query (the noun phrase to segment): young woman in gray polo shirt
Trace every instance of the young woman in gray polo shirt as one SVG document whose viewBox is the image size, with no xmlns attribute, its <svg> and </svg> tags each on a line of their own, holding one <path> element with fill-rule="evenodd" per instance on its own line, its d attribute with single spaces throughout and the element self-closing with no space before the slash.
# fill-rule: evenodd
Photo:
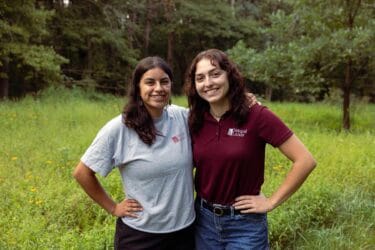
<svg viewBox="0 0 375 250">
<path fill-rule="evenodd" d="M 110 121 L 101 129 L 92 143 L 82 157 L 73 174 L 75 178 L 89 196 L 110 214 L 118 217 L 115 236 L 115 249 L 194 249 L 194 237 L 192 225 L 195 218 L 193 203 L 193 187 L 191 142 L 187 122 L 187 110 L 178 106 L 170 105 L 171 86 L 173 79 L 172 71 L 165 61 L 158 57 L 147 57 L 139 62 L 134 71 L 129 96 L 129 101 L 125 107 L 123 113 Z M 96 177 L 96 173 L 105 176 L 115 168 L 119 169 L 122 179 L 122 183 L 126 198 L 117 204 L 105 191 Z"/>
</svg>

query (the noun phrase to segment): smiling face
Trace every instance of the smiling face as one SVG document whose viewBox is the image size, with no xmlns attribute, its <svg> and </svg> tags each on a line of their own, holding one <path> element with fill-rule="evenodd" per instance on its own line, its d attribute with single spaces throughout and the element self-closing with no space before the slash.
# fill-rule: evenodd
<svg viewBox="0 0 375 250">
<path fill-rule="evenodd" d="M 140 92 L 140 96 L 146 108 L 152 117 L 155 118 L 159 117 L 162 113 L 164 107 L 168 104 L 171 92 L 171 80 L 166 72 L 164 72 L 161 68 L 153 68 L 145 72 L 142 77 L 139 84 Z"/>
<path fill-rule="evenodd" d="M 228 105 L 228 99 L 227 95 L 229 90 L 229 83 L 228 79 L 227 72 L 223 70 L 219 67 L 217 62 L 214 66 L 208 58 L 204 58 L 196 64 L 195 79 L 195 87 L 197 92 L 201 98 L 205 100 L 211 105 Z"/>
</svg>

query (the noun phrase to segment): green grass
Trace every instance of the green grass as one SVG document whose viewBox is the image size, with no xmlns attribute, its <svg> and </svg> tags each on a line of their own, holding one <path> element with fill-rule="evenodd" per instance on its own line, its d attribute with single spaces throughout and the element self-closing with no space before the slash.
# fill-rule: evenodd
<svg viewBox="0 0 375 250">
<path fill-rule="evenodd" d="M 71 176 L 72 172 L 80 157 L 98 131 L 107 121 L 121 112 L 124 100 L 120 98 L 75 90 L 71 91 L 48 89 L 36 97 L 28 97 L 17 102 L 8 101 L 0 103 L 0 202 L 0 249 L 112 249 L 115 218 L 108 215 L 88 198 Z M 352 106 L 352 133 L 341 132 L 341 109 L 339 105 L 326 104 L 266 103 L 269 108 L 286 122 L 308 147 L 318 162 L 318 166 L 300 190 L 288 201 L 268 215 L 271 245 L 273 249 L 375 249 L 374 211 L 375 181 L 375 105 L 359 103 Z M 268 146 L 264 192 L 269 196 L 277 187 L 283 179 L 290 166 L 289 162 L 282 157 L 278 150 Z M 106 178 L 99 178 L 112 197 L 120 201 L 122 196 L 119 174 L 115 171 Z M 175 97 L 172 102 L 186 106 L 186 99 L 182 97 Z"/>
</svg>

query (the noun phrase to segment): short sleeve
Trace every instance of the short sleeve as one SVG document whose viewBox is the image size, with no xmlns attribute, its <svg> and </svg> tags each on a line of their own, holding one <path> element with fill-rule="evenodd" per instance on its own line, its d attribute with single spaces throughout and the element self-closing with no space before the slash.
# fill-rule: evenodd
<svg viewBox="0 0 375 250">
<path fill-rule="evenodd" d="M 278 147 L 282 144 L 293 135 L 293 132 L 286 126 L 284 122 L 267 108 L 263 106 L 259 115 L 258 126 L 257 126 L 260 137 L 264 139 L 268 143 L 274 147 Z"/>
<path fill-rule="evenodd" d="M 178 113 L 179 113 L 185 118 L 183 119 L 187 119 L 189 113 L 189 109 L 185 107 L 180 106 L 172 104 L 172 105 L 167 106 L 169 107 L 167 108 L 173 112 Z"/>
<path fill-rule="evenodd" d="M 103 176 L 107 176 L 113 168 L 114 162 L 113 158 L 114 152 L 114 142 L 113 138 L 110 133 L 111 132 L 109 126 L 104 126 L 99 132 L 95 138 L 92 143 L 81 158 L 81 161 L 87 166 L 95 172 Z"/>
</svg>

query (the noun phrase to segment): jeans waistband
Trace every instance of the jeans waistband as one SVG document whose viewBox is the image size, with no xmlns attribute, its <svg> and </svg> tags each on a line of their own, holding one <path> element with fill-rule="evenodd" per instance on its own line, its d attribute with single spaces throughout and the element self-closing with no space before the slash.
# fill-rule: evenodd
<svg viewBox="0 0 375 250">
<path fill-rule="evenodd" d="M 240 211 L 235 209 L 233 206 L 229 206 L 211 203 L 202 198 L 198 197 L 196 199 L 200 206 L 212 212 L 213 213 L 217 216 L 231 215 L 240 214 Z"/>
</svg>

